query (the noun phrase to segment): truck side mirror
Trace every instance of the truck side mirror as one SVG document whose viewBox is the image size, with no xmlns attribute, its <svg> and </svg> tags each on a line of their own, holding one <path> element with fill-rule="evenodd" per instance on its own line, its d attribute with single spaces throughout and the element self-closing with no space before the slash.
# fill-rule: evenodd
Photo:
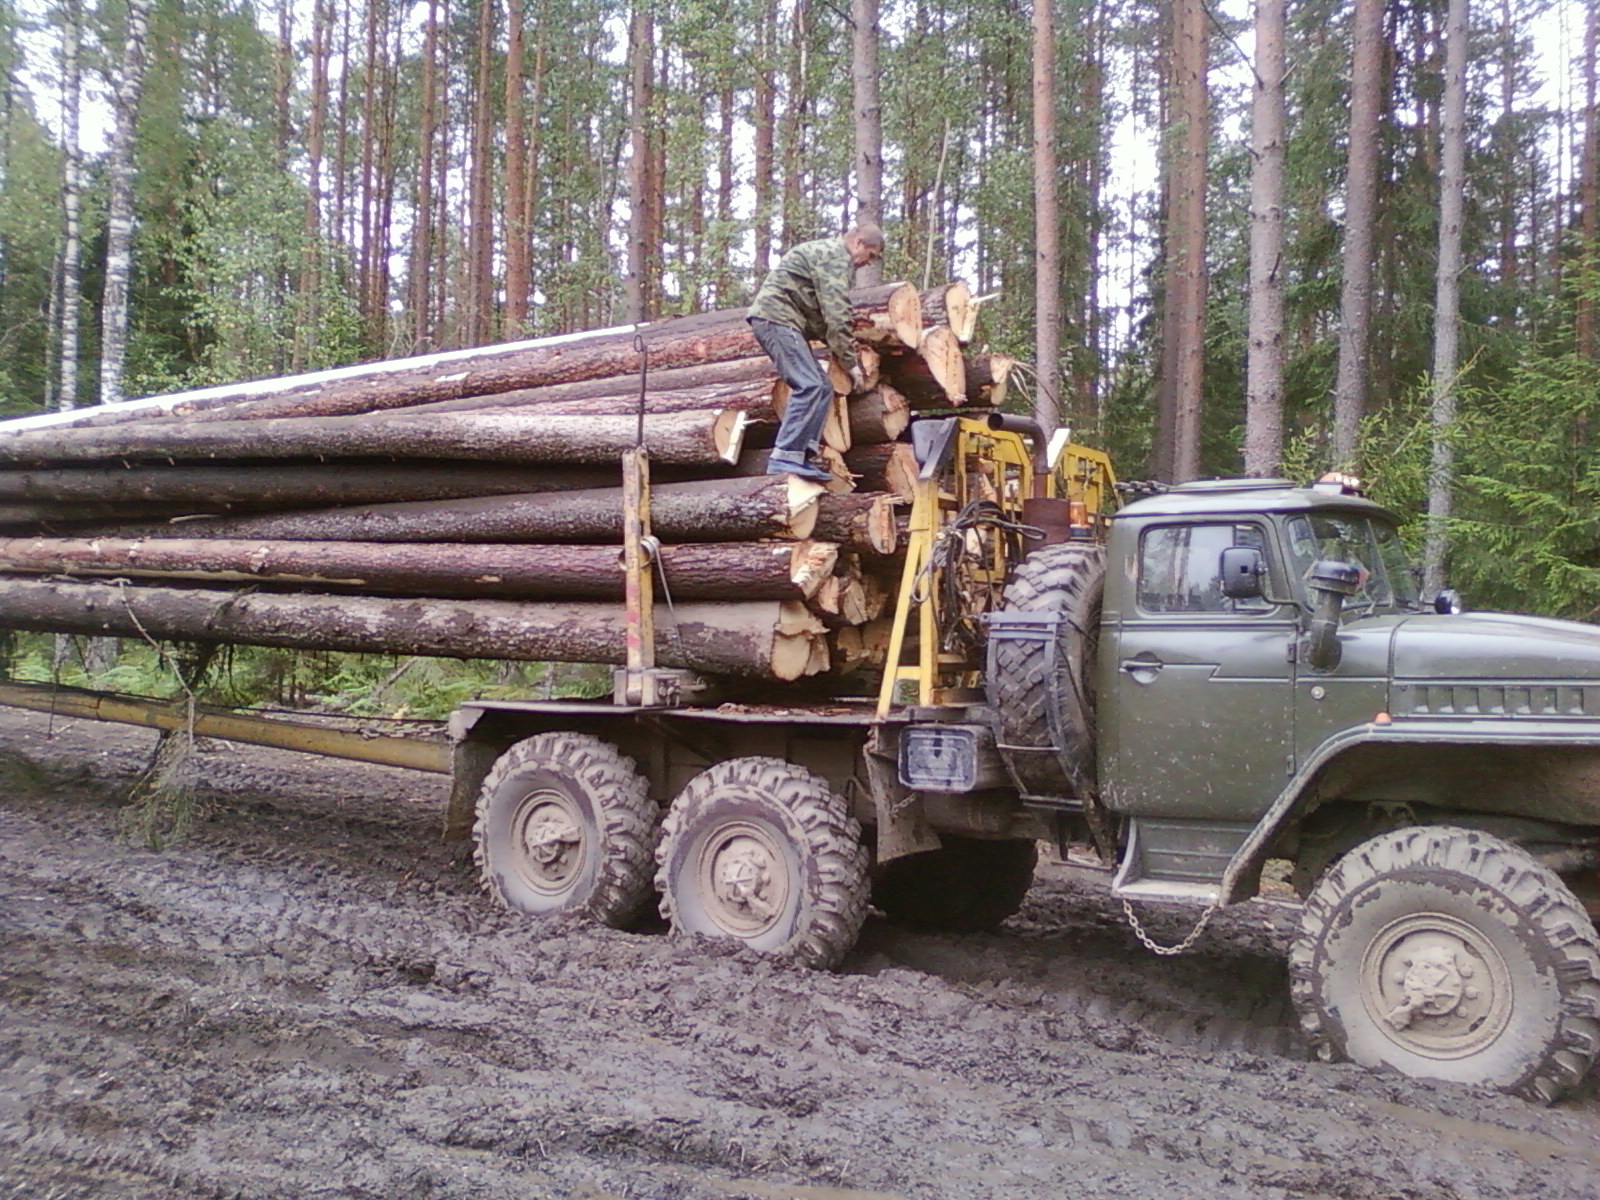
<svg viewBox="0 0 1600 1200">
<path fill-rule="evenodd" d="M 1338 639 L 1339 617 L 1345 598 L 1355 593 L 1359 587 L 1362 574 L 1361 568 L 1354 563 L 1331 560 L 1320 560 L 1313 564 L 1307 576 L 1307 582 L 1313 594 L 1313 613 L 1308 632 L 1307 659 L 1312 669 L 1331 670 L 1338 665 L 1341 655 Z"/>
<path fill-rule="evenodd" d="M 1223 595 L 1234 600 L 1256 599 L 1264 596 L 1265 560 L 1261 550 L 1253 547 L 1233 546 L 1222 550 L 1220 560 L 1220 578 Z"/>
</svg>

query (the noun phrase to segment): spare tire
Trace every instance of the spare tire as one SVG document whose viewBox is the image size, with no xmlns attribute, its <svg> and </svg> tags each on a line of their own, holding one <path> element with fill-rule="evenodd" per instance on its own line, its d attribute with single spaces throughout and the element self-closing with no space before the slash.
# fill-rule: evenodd
<svg viewBox="0 0 1600 1200">
<path fill-rule="evenodd" d="M 1019 636 L 1017 629 L 991 629 L 988 692 L 993 705 L 996 736 L 1018 786 L 1025 794 L 1088 797 L 1095 792 L 1095 759 L 1093 671 L 1104 588 L 1105 558 L 1101 545 L 1068 543 L 1039 548 L 1020 564 L 1004 593 L 1003 616 L 1060 615 L 1053 637 Z"/>
</svg>

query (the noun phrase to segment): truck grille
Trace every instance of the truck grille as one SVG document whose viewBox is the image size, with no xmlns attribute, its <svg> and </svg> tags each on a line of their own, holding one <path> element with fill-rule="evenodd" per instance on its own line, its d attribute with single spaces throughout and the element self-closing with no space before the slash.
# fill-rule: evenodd
<svg viewBox="0 0 1600 1200">
<path fill-rule="evenodd" d="M 1600 714 L 1600 688 L 1586 685 L 1502 684 L 1414 684 L 1396 686 L 1397 712 L 1415 716 L 1552 716 L 1593 717 Z"/>
</svg>

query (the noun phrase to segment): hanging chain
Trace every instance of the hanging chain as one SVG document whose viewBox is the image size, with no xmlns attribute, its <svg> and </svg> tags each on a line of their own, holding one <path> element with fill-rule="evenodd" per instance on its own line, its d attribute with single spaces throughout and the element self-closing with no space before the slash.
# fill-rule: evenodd
<svg viewBox="0 0 1600 1200">
<path fill-rule="evenodd" d="M 1196 944 L 1205 931 L 1214 915 L 1223 907 L 1220 901 L 1214 902 L 1205 909 L 1191 932 L 1177 944 L 1170 946 L 1163 946 L 1154 941 L 1147 933 L 1127 899 L 1122 899 L 1122 907 L 1130 927 L 1139 941 L 1150 951 L 1161 956 L 1175 956 L 1186 952 Z"/>
</svg>

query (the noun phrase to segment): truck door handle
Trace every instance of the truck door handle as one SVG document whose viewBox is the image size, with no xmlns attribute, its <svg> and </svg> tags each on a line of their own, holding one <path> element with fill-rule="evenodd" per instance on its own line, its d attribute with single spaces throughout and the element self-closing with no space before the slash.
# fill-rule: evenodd
<svg viewBox="0 0 1600 1200">
<path fill-rule="evenodd" d="M 1138 683 L 1148 683 L 1153 682 L 1156 676 L 1162 669 L 1164 665 L 1161 661 L 1149 658 L 1133 658 L 1124 660 L 1120 664 L 1120 669 L 1126 672 Z"/>
</svg>

